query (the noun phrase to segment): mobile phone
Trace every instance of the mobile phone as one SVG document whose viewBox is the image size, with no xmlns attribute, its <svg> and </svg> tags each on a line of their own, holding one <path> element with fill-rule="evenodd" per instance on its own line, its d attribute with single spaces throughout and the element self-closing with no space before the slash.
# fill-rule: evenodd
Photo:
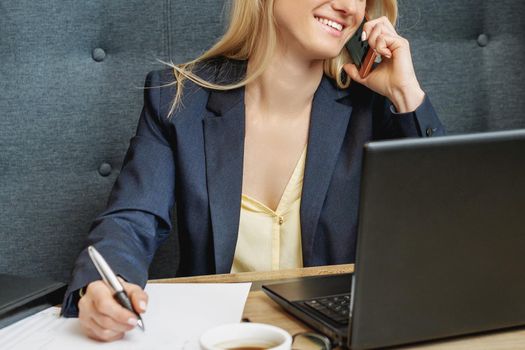
<svg viewBox="0 0 525 350">
<path fill-rule="evenodd" d="M 356 32 L 352 38 L 346 43 L 346 47 L 351 57 L 353 62 L 356 66 L 359 71 L 361 78 L 364 78 L 371 72 L 373 64 L 378 56 L 376 52 L 370 48 L 367 41 L 362 41 L 361 37 L 363 30 L 364 25 L 368 19 L 366 15 L 365 18 Z"/>
</svg>

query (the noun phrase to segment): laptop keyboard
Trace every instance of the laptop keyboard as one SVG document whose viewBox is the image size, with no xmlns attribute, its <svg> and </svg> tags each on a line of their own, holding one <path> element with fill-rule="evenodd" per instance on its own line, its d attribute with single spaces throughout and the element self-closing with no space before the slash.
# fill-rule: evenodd
<svg viewBox="0 0 525 350">
<path fill-rule="evenodd" d="M 322 314 L 326 317 L 341 325 L 347 325 L 349 321 L 349 316 L 350 294 L 344 294 L 346 295 L 341 295 L 326 297 L 304 301 L 302 303 L 307 306 L 313 309 Z"/>
</svg>

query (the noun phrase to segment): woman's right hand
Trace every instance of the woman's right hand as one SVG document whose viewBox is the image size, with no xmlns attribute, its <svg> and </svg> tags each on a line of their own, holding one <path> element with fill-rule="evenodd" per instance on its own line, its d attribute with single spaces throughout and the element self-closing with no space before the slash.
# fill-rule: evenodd
<svg viewBox="0 0 525 350">
<path fill-rule="evenodd" d="M 79 319 L 82 331 L 89 337 L 96 340 L 109 342 L 122 338 L 126 332 L 132 330 L 137 324 L 137 319 L 136 315 L 120 305 L 114 298 L 112 290 L 102 281 L 94 281 L 89 284 L 84 295 L 80 299 L 78 304 L 79 310 Z M 148 300 L 148 295 L 142 290 L 140 286 L 126 282 L 119 278 L 124 288 L 130 299 L 135 310 L 140 313 L 145 313 Z"/>
</svg>

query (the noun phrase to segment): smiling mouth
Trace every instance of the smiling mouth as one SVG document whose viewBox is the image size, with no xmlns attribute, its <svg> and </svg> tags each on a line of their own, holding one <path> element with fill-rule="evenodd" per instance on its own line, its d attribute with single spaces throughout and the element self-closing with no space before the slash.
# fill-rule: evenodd
<svg viewBox="0 0 525 350">
<path fill-rule="evenodd" d="M 341 24 L 330 20 L 325 18 L 314 16 L 315 19 L 319 22 L 329 27 L 339 31 L 340 33 L 344 28 L 345 27 Z"/>
</svg>

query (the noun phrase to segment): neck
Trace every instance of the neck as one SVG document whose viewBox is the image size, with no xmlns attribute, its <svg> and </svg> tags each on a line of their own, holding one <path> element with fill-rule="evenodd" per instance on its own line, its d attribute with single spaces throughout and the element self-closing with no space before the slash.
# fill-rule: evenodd
<svg viewBox="0 0 525 350">
<path fill-rule="evenodd" d="M 305 112 L 309 113 L 314 94 L 318 87 L 323 75 L 323 60 L 307 60 L 284 53 L 280 52 L 276 52 L 269 66 L 261 76 L 253 82 L 247 85 L 245 92 L 247 102 L 257 111 L 257 115 L 264 116 L 270 118 L 290 118 L 303 116 Z M 248 61 L 248 72 L 250 72 L 250 61 Z"/>
</svg>

